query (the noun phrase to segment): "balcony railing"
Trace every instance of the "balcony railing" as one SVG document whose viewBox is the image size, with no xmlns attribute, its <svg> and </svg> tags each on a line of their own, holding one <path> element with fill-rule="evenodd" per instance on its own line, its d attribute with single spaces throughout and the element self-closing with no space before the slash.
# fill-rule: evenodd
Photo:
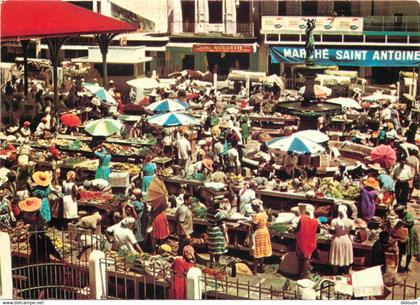
<svg viewBox="0 0 420 305">
<path fill-rule="evenodd" d="M 420 32 L 420 16 L 403 16 L 399 17 L 389 16 L 373 16 L 371 17 L 365 17 L 363 23 L 364 23 L 363 30 L 366 31 L 391 32 Z"/>
<path fill-rule="evenodd" d="M 252 23 L 237 23 L 237 34 L 246 37 L 254 37 L 254 24 Z"/>
</svg>

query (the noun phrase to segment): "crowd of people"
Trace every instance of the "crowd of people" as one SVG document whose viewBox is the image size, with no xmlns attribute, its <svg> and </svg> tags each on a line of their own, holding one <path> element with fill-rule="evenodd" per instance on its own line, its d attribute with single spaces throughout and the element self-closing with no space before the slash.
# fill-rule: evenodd
<svg viewBox="0 0 420 305">
<path fill-rule="evenodd" d="M 262 100 L 255 97 L 263 87 L 259 87 L 249 98 L 243 97 L 225 101 L 218 90 L 198 91 L 193 100 L 202 107 L 200 118 L 202 125 L 197 128 L 171 127 L 157 129 L 140 120 L 119 133 L 139 136 L 152 132 L 158 139 L 157 147 L 141 161 L 142 172 L 131 179 L 127 200 L 123 203 L 119 212 L 112 215 L 112 225 L 104 229 L 103 250 L 124 247 L 135 253 L 149 252 L 155 254 L 167 248 L 170 230 L 164 205 L 153 205 L 147 198 L 148 190 L 161 169 L 152 161 L 155 156 L 166 154 L 172 157 L 181 176 L 226 185 L 227 195 L 207 203 L 207 230 L 205 236 L 211 267 L 220 264 L 220 257 L 228 253 L 229 238 L 226 215 L 239 212 L 249 223 L 248 245 L 253 258 L 252 273 L 264 273 L 264 259 L 274 255 L 269 227 L 272 218 L 264 207 L 264 202 L 257 196 L 258 178 L 271 180 L 296 178 L 301 167 L 298 154 L 291 151 L 282 158 L 270 151 L 266 144 L 252 140 L 250 112 L 261 113 L 270 105 L 274 106 L 279 97 L 277 92 L 264 93 Z M 309 204 L 300 205 L 293 226 L 295 235 L 299 274 L 302 278 L 307 277 L 310 270 L 310 260 L 317 248 L 317 234 L 329 224 L 329 231 L 332 235 L 329 260 L 335 274 L 347 274 L 353 263 L 353 241 L 367 239 L 364 229 L 381 217 L 381 231 L 372 249 L 372 265 L 384 265 L 384 273 L 391 263 L 385 257 L 392 253 L 399 272 L 408 272 L 413 256 L 419 258 L 420 252 L 418 235 L 409 206 L 415 203 L 415 190 L 419 182 L 419 151 L 416 145 L 417 122 L 410 115 L 411 106 L 401 110 L 393 103 L 385 102 L 380 110 L 372 115 L 370 110 L 365 110 L 367 114 L 378 117 L 380 128 L 361 138 L 354 134 L 352 142 L 372 147 L 381 144 L 389 145 L 396 152 L 397 160 L 390 168 L 368 161 L 361 165 L 361 172 L 347 170 L 346 164 L 340 164 L 333 178 L 346 185 L 360 184 L 360 196 L 350 209 L 347 203 L 337 201 L 333 219 L 315 216 L 317 208 Z M 33 149 L 29 144 L 32 139 L 50 139 L 61 133 L 78 132 L 62 125 L 58 117 L 65 112 L 77 110 L 82 122 L 110 115 L 116 118 L 124 111 L 124 94 L 111 83 L 108 91 L 118 102 L 117 111 L 112 113 L 97 97 L 83 94 L 83 80 L 65 80 L 56 106 L 51 96 L 33 82 L 29 92 L 35 103 L 37 116 L 32 120 L 16 121 L 3 129 L 5 139 L 0 171 L 3 183 L 0 190 L 1 206 L 0 222 L 3 227 L 14 227 L 19 220 L 29 225 L 33 231 L 44 231 L 53 226 L 66 230 L 71 225 L 81 225 L 78 205 L 81 191 L 87 190 L 113 193 L 109 182 L 111 154 L 103 143 L 92 143 L 93 156 L 100 161 L 94 177 L 82 178 L 76 170 L 62 173 L 58 163 L 63 154 L 53 145 L 44 153 L 48 164 L 38 164 L 31 153 Z M 184 187 L 179 194 L 174 194 L 176 211 L 177 256 L 171 268 L 174 272 L 172 298 L 185 298 L 183 275 L 196 263 L 194 246 L 204 239 L 196 234 L 192 210 L 193 202 L 198 195 Z M 170 90 L 157 90 L 142 101 L 143 105 L 164 98 L 177 99 L 188 102 L 188 95 L 192 90 L 187 79 L 182 79 Z M 12 107 L 16 93 L 24 89 L 18 81 L 13 87 L 9 82 L 5 87 L 6 107 Z M 258 166 L 253 168 L 245 161 L 246 153 L 256 144 Z M 50 246 L 51 250 L 33 255 L 35 260 L 49 261 L 49 253 L 63 260 Z M 231 180 L 231 174 L 244 176 L 244 181 L 238 190 Z M 239 105 L 238 115 L 225 114 L 229 105 Z M 315 176 L 316 171 L 306 167 L 307 175 Z M 91 219 L 100 220 L 105 215 L 97 215 Z M 320 129 L 328 131 L 328 123 Z M 377 208 L 385 205 L 385 210 Z"/>
</svg>

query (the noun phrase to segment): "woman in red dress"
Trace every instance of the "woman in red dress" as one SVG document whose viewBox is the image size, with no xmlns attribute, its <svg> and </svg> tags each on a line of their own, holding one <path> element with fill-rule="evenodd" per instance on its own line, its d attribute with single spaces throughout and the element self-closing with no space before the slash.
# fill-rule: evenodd
<svg viewBox="0 0 420 305">
<path fill-rule="evenodd" d="M 152 227 L 153 229 L 151 233 L 152 250 L 155 255 L 156 251 L 157 244 L 159 245 L 164 244 L 166 240 L 169 235 L 169 227 L 167 219 L 166 212 L 162 210 L 155 218 L 152 223 Z"/>
<path fill-rule="evenodd" d="M 194 250 L 189 244 L 183 248 L 183 257 L 177 257 L 172 265 L 172 269 L 173 273 L 171 286 L 169 294 L 169 299 L 179 299 L 183 300 L 186 299 L 186 275 L 189 270 L 195 263 Z"/>
<path fill-rule="evenodd" d="M 305 214 L 301 216 L 296 230 L 296 251 L 298 258 L 300 277 L 305 278 L 309 270 L 309 261 L 313 253 L 317 247 L 317 233 L 319 230 L 318 220 L 314 217 L 314 209 L 312 205 L 307 205 L 305 210 Z"/>
</svg>

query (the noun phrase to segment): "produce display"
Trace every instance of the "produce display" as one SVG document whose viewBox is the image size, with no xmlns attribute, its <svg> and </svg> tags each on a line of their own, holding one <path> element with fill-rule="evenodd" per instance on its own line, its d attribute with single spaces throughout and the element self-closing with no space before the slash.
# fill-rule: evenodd
<svg viewBox="0 0 420 305">
<path fill-rule="evenodd" d="M 136 175 L 140 174 L 141 169 L 140 168 L 138 165 L 127 163 L 115 162 L 111 162 L 110 164 L 112 172 L 113 171 L 122 171 L 127 172 L 132 175 Z"/>
<path fill-rule="evenodd" d="M 167 168 L 165 168 L 160 171 L 160 175 L 164 177 L 169 177 L 173 175 L 173 169 L 169 167 Z"/>
<path fill-rule="evenodd" d="M 154 157 L 156 158 L 152 159 L 152 162 L 157 163 L 163 164 L 168 162 L 172 160 L 171 158 L 167 157 Z"/>
<path fill-rule="evenodd" d="M 113 199 L 113 195 L 111 194 L 104 193 L 99 191 L 80 191 L 80 200 L 85 201 L 96 201 L 100 202 L 101 201 L 105 201 Z"/>
<path fill-rule="evenodd" d="M 310 179 L 293 179 L 286 182 L 280 185 L 280 188 L 287 190 L 290 192 L 293 190 L 297 192 L 300 192 L 308 194 L 313 193 L 313 196 L 318 197 L 328 197 L 337 199 L 352 200 L 356 200 L 358 197 L 360 192 L 360 188 L 358 184 L 343 183 L 335 180 L 332 178 L 318 178 L 317 177 Z"/>
<path fill-rule="evenodd" d="M 139 148 L 135 147 L 126 145 L 115 144 L 111 143 L 104 144 L 104 145 L 108 151 L 112 154 L 128 156 L 142 156 L 149 152 L 150 150 L 151 149 L 143 147 Z"/>
<path fill-rule="evenodd" d="M 69 150 L 79 151 L 90 152 L 92 151 L 88 144 L 79 140 L 75 140 L 73 141 L 67 141 L 69 142 L 61 145 L 56 145 L 60 147 L 58 148 Z"/>
<path fill-rule="evenodd" d="M 317 191 L 323 193 L 328 196 L 338 199 L 344 199 L 353 200 L 357 199 L 360 193 L 360 188 L 358 184 L 349 184 L 339 182 L 334 180 L 330 178 L 324 178 L 320 180 L 319 187 Z"/>
</svg>

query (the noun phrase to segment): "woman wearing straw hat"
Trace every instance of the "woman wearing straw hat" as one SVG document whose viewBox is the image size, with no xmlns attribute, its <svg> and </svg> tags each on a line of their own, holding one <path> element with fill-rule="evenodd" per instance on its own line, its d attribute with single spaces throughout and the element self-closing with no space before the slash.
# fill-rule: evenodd
<svg viewBox="0 0 420 305">
<path fill-rule="evenodd" d="M 78 205 L 77 200 L 79 193 L 78 187 L 75 182 L 76 177 L 76 173 L 73 171 L 69 171 L 66 176 L 66 180 L 62 182 L 63 202 L 63 217 L 67 224 L 75 221 L 78 217 Z"/>
<path fill-rule="evenodd" d="M 373 177 L 369 177 L 362 182 L 360 201 L 359 209 L 361 218 L 368 222 L 374 216 L 376 209 L 376 203 L 378 200 L 378 196 L 379 182 Z"/>
<path fill-rule="evenodd" d="M 51 175 L 47 172 L 37 171 L 32 176 L 33 181 L 35 182 L 36 186 L 33 191 L 34 196 L 39 198 L 42 200 L 42 204 L 40 210 L 41 217 L 48 223 L 51 219 L 51 213 L 49 204 L 48 195 L 50 192 Z"/>
</svg>

